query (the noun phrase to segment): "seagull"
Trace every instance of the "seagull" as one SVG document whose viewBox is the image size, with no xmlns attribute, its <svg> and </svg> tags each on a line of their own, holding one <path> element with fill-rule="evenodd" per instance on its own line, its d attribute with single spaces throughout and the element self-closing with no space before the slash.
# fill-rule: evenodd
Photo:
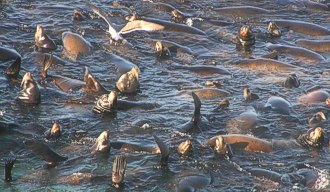
<svg viewBox="0 0 330 192">
<path fill-rule="evenodd" d="M 109 25 L 109 29 L 108 31 L 111 37 L 110 38 L 110 43 L 115 45 L 126 42 L 126 40 L 111 26 L 111 22 L 109 18 L 105 13 L 105 12 L 93 5 L 87 2 L 86 1 L 86 6 L 90 8 L 92 11 L 105 20 L 105 22 Z"/>
</svg>

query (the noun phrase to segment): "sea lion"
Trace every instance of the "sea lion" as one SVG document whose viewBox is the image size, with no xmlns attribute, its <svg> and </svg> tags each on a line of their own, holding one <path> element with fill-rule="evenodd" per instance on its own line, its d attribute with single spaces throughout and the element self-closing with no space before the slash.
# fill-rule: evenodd
<svg viewBox="0 0 330 192">
<path fill-rule="evenodd" d="M 330 11 L 330 9 L 329 5 L 320 3 L 318 2 L 316 2 L 308 0 L 303 0 L 302 2 L 304 6 L 308 9 L 311 9 L 321 11 Z"/>
<path fill-rule="evenodd" d="M 118 95 L 116 91 L 112 91 L 108 94 L 105 94 L 100 96 L 100 97 L 97 101 L 93 109 L 94 112 L 99 113 L 114 113 L 118 110 L 122 110 L 139 109 L 149 110 L 154 108 L 157 107 L 157 104 L 148 103 L 140 102 L 133 102 L 121 100 L 117 99 Z"/>
<path fill-rule="evenodd" d="M 16 50 L 8 48 L 2 47 L 0 47 L 0 61 L 6 61 L 15 60 L 19 57 L 22 58 L 21 56 Z"/>
<path fill-rule="evenodd" d="M 90 8 L 93 12 L 100 16 L 108 25 L 109 27 L 108 31 L 110 35 L 110 44 L 114 44 L 116 45 L 121 44 L 125 44 L 127 41 L 122 37 L 120 33 L 119 33 L 112 27 L 112 23 L 108 16 L 106 15 L 104 11 L 97 7 L 87 2 L 86 1 L 86 6 Z"/>
<path fill-rule="evenodd" d="M 300 81 L 296 74 L 290 74 L 290 76 L 284 80 L 286 81 L 283 82 L 283 86 L 289 89 L 296 88 L 298 88 L 300 85 Z"/>
<path fill-rule="evenodd" d="M 246 111 L 242 113 L 238 116 L 233 119 L 229 120 L 226 124 L 227 130 L 228 128 L 228 133 L 232 133 L 230 134 L 237 133 L 247 133 L 247 132 L 255 127 L 257 123 L 257 115 L 254 108 L 253 107 L 249 107 Z"/>
<path fill-rule="evenodd" d="M 184 22 L 187 18 L 187 16 L 183 13 L 180 11 L 176 9 L 171 11 L 172 19 L 174 22 L 180 23 L 184 23 Z"/>
<path fill-rule="evenodd" d="M 301 59 L 305 64 L 307 62 L 305 61 L 314 62 L 321 62 L 325 61 L 325 58 L 321 55 L 317 53 L 304 48 L 292 46 L 277 44 L 267 44 L 267 48 L 271 50 L 275 50 L 280 53 L 284 53 L 292 55 L 293 57 Z"/>
<path fill-rule="evenodd" d="M 327 91 L 320 89 L 321 90 L 316 90 L 303 95 L 298 97 L 297 100 L 299 102 L 305 104 L 313 104 L 323 102 L 325 102 L 327 98 L 329 98 L 330 95 L 329 94 Z"/>
<path fill-rule="evenodd" d="M 268 29 L 269 34 L 273 37 L 279 37 L 281 36 L 281 32 L 279 28 L 276 24 L 275 22 L 269 22 Z"/>
<path fill-rule="evenodd" d="M 221 14 L 233 15 L 237 17 L 241 17 L 243 18 L 246 16 L 254 16 L 260 14 L 265 14 L 273 12 L 262 8 L 251 6 L 234 6 L 236 7 L 231 7 L 215 8 L 214 11 L 216 11 Z"/>
<path fill-rule="evenodd" d="M 251 92 L 250 89 L 246 88 L 244 88 L 243 92 L 243 96 L 245 101 L 251 101 L 259 99 L 259 96 L 256 94 Z"/>
<path fill-rule="evenodd" d="M 119 187 L 123 185 L 123 183 L 126 167 L 126 159 L 125 157 L 120 155 L 116 155 L 115 158 L 113 165 L 112 178 L 112 185 L 117 188 L 121 188 Z"/>
<path fill-rule="evenodd" d="M 170 41 L 161 40 L 163 41 L 157 41 L 155 44 L 155 51 L 157 56 L 161 58 L 167 58 L 171 56 L 186 57 L 187 57 L 189 54 L 192 58 L 194 54 L 193 52 L 190 48 Z"/>
<path fill-rule="evenodd" d="M 61 135 L 61 127 L 59 123 L 55 122 L 49 131 L 47 131 L 46 135 L 45 133 L 45 138 L 48 139 L 55 139 L 55 140 L 59 139 L 59 138 Z"/>
<path fill-rule="evenodd" d="M 35 139 L 31 140 L 26 140 L 24 143 L 27 147 L 31 149 L 33 153 L 41 159 L 48 162 L 47 168 L 48 166 L 48 168 L 56 166 L 58 163 L 64 161 L 68 159 L 67 157 L 62 156 L 57 153 L 46 144 L 43 142 L 39 140 Z"/>
<path fill-rule="evenodd" d="M 292 111 L 292 105 L 288 101 L 281 97 L 275 96 L 271 96 L 267 101 L 265 105 L 264 106 L 265 109 L 269 109 L 278 113 L 286 115 L 290 115 L 290 114 Z"/>
<path fill-rule="evenodd" d="M 186 70 L 202 75 L 210 75 L 214 74 L 227 75 L 232 75 L 229 71 L 223 68 L 219 67 L 212 66 L 198 65 L 193 66 L 185 65 L 180 65 L 172 64 L 170 67 L 173 69 L 179 69 Z"/>
<path fill-rule="evenodd" d="M 258 59 L 245 59 L 232 62 L 235 66 L 245 69 L 252 70 L 258 70 L 266 72 L 267 71 L 271 71 L 272 73 L 280 71 L 289 71 L 297 69 L 302 69 L 298 67 L 290 64 L 278 61 L 277 61 L 270 59 L 260 58 Z"/>
<path fill-rule="evenodd" d="M 316 113 L 309 119 L 308 120 L 308 124 L 313 128 L 320 126 L 325 120 L 326 122 L 326 118 L 324 113 L 322 112 L 318 112 Z"/>
<path fill-rule="evenodd" d="M 17 82 L 20 77 L 21 79 L 21 76 L 19 74 L 21 67 L 21 59 L 20 57 L 16 57 L 18 58 L 11 64 L 6 68 L 5 73 L 5 74 L 7 78 L 8 79 L 12 82 Z"/>
<path fill-rule="evenodd" d="M 229 95 L 229 92 L 226 91 L 221 89 L 211 88 L 203 88 L 205 89 L 201 89 L 193 90 L 193 92 L 201 99 L 213 99 L 221 97 L 225 97 Z"/>
<path fill-rule="evenodd" d="M 216 154 L 227 157 L 230 159 L 233 157 L 233 153 L 230 145 L 225 142 L 224 138 L 220 135 L 216 137 L 215 142 L 214 150 Z"/>
<path fill-rule="evenodd" d="M 70 59 L 74 61 L 78 61 L 76 60 L 81 56 L 87 56 L 91 54 L 92 52 L 92 45 L 80 35 L 75 33 L 69 32 L 63 32 L 62 34 L 62 38 L 63 46 L 64 50 L 63 50 L 65 55 Z"/>
<path fill-rule="evenodd" d="M 69 64 L 69 62 L 64 60 L 57 56 L 53 54 L 37 52 L 32 52 L 30 56 L 31 59 L 33 63 L 38 65 L 42 67 L 43 64 L 46 59 L 50 64 L 53 68 L 53 66 L 57 67 L 67 65 Z"/>
<path fill-rule="evenodd" d="M 108 59 L 114 64 L 115 68 L 114 70 L 120 75 L 124 74 L 132 70 L 132 68 L 136 67 L 137 68 L 139 73 L 140 73 L 140 70 L 138 66 L 131 62 L 117 55 L 113 54 L 109 54 L 107 58 Z"/>
<path fill-rule="evenodd" d="M 74 9 L 73 11 L 73 15 L 72 20 L 75 21 L 83 21 L 91 18 L 90 17 L 89 15 L 85 10 L 81 9 Z"/>
<path fill-rule="evenodd" d="M 178 182 L 176 191 L 179 192 L 193 192 L 199 189 L 203 188 L 212 183 L 212 177 L 207 177 L 206 175 L 198 174 L 194 174 L 192 175 L 186 175 L 182 176 L 182 179 Z"/>
<path fill-rule="evenodd" d="M 236 42 L 238 46 L 242 46 L 243 48 L 247 50 L 247 49 L 251 48 L 251 46 L 255 44 L 255 37 L 249 26 L 242 26 L 239 31 L 236 37 Z"/>
<path fill-rule="evenodd" d="M 109 132 L 110 131 L 103 131 L 96 140 L 96 142 L 91 148 L 91 154 L 102 153 L 109 153 L 110 149 Z"/>
<path fill-rule="evenodd" d="M 218 104 L 217 108 L 215 110 L 228 108 L 230 104 L 229 100 L 226 98 L 225 98 L 221 100 Z"/>
<path fill-rule="evenodd" d="M 133 93 L 137 92 L 140 86 L 139 81 L 139 75 L 138 68 L 134 67 L 130 71 L 122 75 L 121 76 L 118 81 L 117 80 L 116 86 L 119 91 L 123 93 Z"/>
<path fill-rule="evenodd" d="M 297 45 L 301 47 L 302 47 L 318 52 L 330 52 L 330 40 L 316 40 L 302 39 L 298 39 L 296 42 Z"/>
<path fill-rule="evenodd" d="M 4 165 L 4 170 L 5 182 L 11 182 L 12 180 L 12 176 L 11 172 L 14 165 L 16 161 L 16 157 L 15 159 L 9 159 L 5 160 Z"/>
<path fill-rule="evenodd" d="M 166 30 L 171 31 L 182 32 L 199 35 L 205 35 L 207 34 L 203 31 L 197 28 L 189 26 L 183 24 L 168 22 L 169 21 L 160 20 L 152 18 L 143 18 L 143 20 L 134 20 L 127 23 L 119 32 L 119 34 L 127 34 L 136 31 L 155 31 Z"/>
<path fill-rule="evenodd" d="M 162 166 L 166 166 L 168 164 L 169 154 L 169 148 L 167 144 L 161 139 L 155 135 L 153 135 L 154 139 L 157 144 L 160 151 L 161 157 L 160 161 Z"/>
<path fill-rule="evenodd" d="M 49 38 L 47 34 L 46 34 L 42 25 L 37 25 L 37 26 L 35 34 L 35 44 L 38 51 L 43 52 L 49 52 L 53 51 L 57 49 L 57 46 L 53 40 Z"/>
<path fill-rule="evenodd" d="M 40 95 L 40 91 L 38 86 L 36 82 L 34 81 L 30 72 L 27 72 L 24 76 L 21 83 L 22 90 L 19 95 L 18 98 L 18 100 L 24 103 L 29 104 L 39 104 L 41 99 Z"/>
<path fill-rule="evenodd" d="M 330 30 L 319 25 L 312 23 L 305 22 L 301 21 L 291 20 L 284 20 L 280 19 L 279 20 L 275 20 L 271 21 L 274 22 L 280 27 L 288 28 L 288 29 L 298 33 L 300 33 L 313 36 L 325 36 L 330 35 Z"/>
<path fill-rule="evenodd" d="M 177 149 L 178 153 L 180 153 L 182 155 L 187 156 L 192 150 L 192 143 L 188 138 L 187 140 L 183 142 L 179 145 Z"/>
<path fill-rule="evenodd" d="M 248 170 L 246 170 L 254 176 L 261 178 L 263 178 L 279 183 L 285 186 L 293 186 L 293 185 L 297 187 L 297 184 L 311 188 L 313 187 L 318 178 L 318 173 L 314 170 L 309 168 L 305 168 L 299 169 L 296 171 L 292 173 L 284 174 L 277 173 L 277 172 L 264 169 L 260 168 L 253 168 Z"/>
</svg>

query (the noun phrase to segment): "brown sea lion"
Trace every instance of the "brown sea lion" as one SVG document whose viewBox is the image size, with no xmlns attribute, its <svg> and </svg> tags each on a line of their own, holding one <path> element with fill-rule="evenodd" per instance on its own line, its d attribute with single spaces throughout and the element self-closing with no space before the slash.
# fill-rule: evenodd
<svg viewBox="0 0 330 192">
<path fill-rule="evenodd" d="M 193 90 L 193 92 L 201 99 L 213 99 L 221 97 L 225 97 L 229 95 L 229 92 L 226 91 L 221 89 L 211 88 L 203 88 L 205 89 L 201 89 Z"/>
<path fill-rule="evenodd" d="M 115 158 L 113 165 L 112 178 L 112 185 L 117 188 L 120 188 L 123 184 L 124 177 L 126 168 L 126 159 L 125 157 L 120 155 L 116 155 Z"/>
<path fill-rule="evenodd" d="M 139 109 L 149 110 L 154 108 L 158 106 L 158 105 L 153 103 L 135 102 L 126 101 L 117 99 L 118 95 L 116 91 L 112 91 L 108 94 L 105 94 L 101 96 L 100 97 L 97 101 L 93 109 L 94 112 L 99 113 L 114 113 L 118 110 L 122 110 Z"/>
<path fill-rule="evenodd" d="M 41 99 L 40 95 L 40 91 L 38 86 L 36 82 L 34 81 L 30 72 L 27 72 L 24 76 L 21 83 L 22 90 L 19 95 L 18 98 L 18 100 L 24 103 L 29 104 L 39 104 Z"/>
<path fill-rule="evenodd" d="M 207 34 L 203 31 L 197 28 L 189 26 L 182 24 L 174 23 L 162 20 L 155 19 L 151 18 L 143 18 L 143 20 L 136 20 L 128 22 L 119 32 L 119 34 L 127 34 L 136 31 L 155 31 L 166 30 L 170 31 L 183 32 L 193 34 L 201 35 L 205 35 Z"/>
<path fill-rule="evenodd" d="M 48 145 L 41 141 L 36 139 L 32 139 L 34 140 L 26 140 L 24 143 L 27 147 L 31 149 L 33 153 L 41 159 L 48 162 L 48 167 L 52 167 L 56 166 L 59 162 L 67 160 L 69 158 L 60 155 L 51 149 Z"/>
<path fill-rule="evenodd" d="M 185 57 L 185 56 L 189 55 L 193 56 L 194 54 L 192 50 L 188 47 L 178 44 L 174 42 L 163 40 L 159 41 L 158 40 L 155 44 L 155 51 L 157 56 L 161 58 L 166 58 L 170 56 L 176 56 L 180 57 L 181 56 Z"/>
<path fill-rule="evenodd" d="M 70 59 L 74 61 L 78 61 L 76 60 L 81 56 L 87 56 L 91 54 L 92 52 L 92 45 L 80 35 L 75 33 L 69 32 L 63 32 L 62 35 L 62 39 L 64 51 L 64 54 Z"/>
<path fill-rule="evenodd" d="M 322 123 L 326 121 L 326 118 L 324 113 L 322 112 L 319 112 L 315 113 L 309 120 L 308 118 L 308 123 L 312 128 L 320 126 Z"/>
<path fill-rule="evenodd" d="M 4 61 L 15 60 L 19 57 L 22 58 L 21 56 L 16 50 L 8 48 L 2 47 L 0 47 L 0 61 Z"/>
<path fill-rule="evenodd" d="M 234 6 L 236 7 L 231 7 L 215 8 L 214 11 L 216 11 L 221 14 L 233 15 L 237 17 L 254 16 L 260 14 L 265 14 L 273 12 L 262 8 L 251 6 Z"/>
<path fill-rule="evenodd" d="M 45 138 L 48 139 L 59 139 L 59 138 L 61 135 L 61 127 L 59 123 L 55 122 L 49 131 L 47 131 L 46 135 L 45 133 Z"/>
<path fill-rule="evenodd" d="M 297 185 L 308 186 L 306 187 L 312 188 L 317 180 L 318 179 L 318 175 L 317 171 L 314 170 L 309 168 L 305 168 L 299 169 L 296 171 L 292 173 L 284 174 L 277 173 L 277 172 L 264 169 L 260 168 L 253 168 L 248 170 L 248 172 L 257 177 L 270 180 L 281 184 L 285 186 L 290 186 L 290 187 L 294 186 L 297 187 Z"/>
<path fill-rule="evenodd" d="M 242 113 L 238 116 L 230 120 L 226 123 L 226 126 L 228 130 L 228 133 L 232 133 L 230 134 L 237 133 L 247 133 L 247 132 L 255 127 L 257 123 L 257 115 L 254 108 L 253 107 L 249 107 L 246 111 Z"/>
<path fill-rule="evenodd" d="M 47 34 L 46 34 L 42 25 L 37 25 L 36 31 L 35 34 L 35 44 L 38 50 L 38 51 L 43 52 L 49 52 L 53 51 L 57 49 L 57 46 L 53 40 L 49 38 Z"/>
<path fill-rule="evenodd" d="M 302 47 L 318 52 L 330 52 L 330 40 L 314 40 L 302 39 L 298 39 L 296 42 L 297 45 L 301 47 Z"/>
<path fill-rule="evenodd" d="M 249 26 L 242 26 L 237 34 L 236 38 L 237 44 L 238 46 L 242 46 L 244 49 L 248 49 L 249 48 L 253 45 L 255 44 L 255 37 Z"/>
<path fill-rule="evenodd" d="M 320 89 L 321 90 L 316 90 L 303 95 L 298 97 L 297 100 L 299 102 L 305 104 L 312 104 L 316 103 L 325 102 L 327 98 L 329 98 L 330 95 L 329 94 L 327 91 Z"/>
<path fill-rule="evenodd" d="M 288 115 L 292 112 L 292 107 L 291 103 L 284 99 L 284 98 L 276 96 L 271 96 L 267 101 L 265 105 L 264 106 L 265 109 L 268 109 L 276 112 L 281 114 Z"/>
<path fill-rule="evenodd" d="M 285 20 L 279 19 L 281 20 L 275 20 L 271 21 L 274 22 L 280 27 L 288 28 L 288 29 L 298 33 L 300 33 L 313 36 L 325 36 L 330 35 L 330 30 L 319 25 L 312 23 L 305 22 L 301 21 L 291 20 Z"/>
<path fill-rule="evenodd" d="M 195 66 L 185 65 L 179 65 L 173 64 L 172 63 L 171 68 L 176 70 L 177 69 L 187 70 L 201 75 L 210 75 L 214 74 L 227 75 L 232 75 L 229 71 L 223 68 L 219 67 L 211 66 L 199 65 Z"/>
<path fill-rule="evenodd" d="M 130 71 L 122 75 L 116 83 L 116 86 L 119 91 L 123 93 L 135 93 L 139 90 L 140 86 L 139 81 L 139 72 L 137 67 L 133 67 Z"/>
<path fill-rule="evenodd" d="M 109 132 L 110 131 L 103 131 L 96 140 L 96 143 L 92 146 L 91 151 L 92 154 L 101 153 L 109 153 L 110 149 Z"/>
<path fill-rule="evenodd" d="M 308 61 L 317 62 L 321 62 L 325 61 L 325 58 L 321 55 L 317 53 L 304 48 L 291 46 L 278 44 L 269 44 L 268 43 L 267 48 L 271 50 L 275 50 L 280 53 L 284 53 L 292 55 L 294 57 L 299 58 L 303 61 L 305 62 L 306 60 Z"/>
<path fill-rule="evenodd" d="M 9 159 L 5 160 L 4 165 L 4 170 L 5 182 L 11 182 L 12 180 L 12 174 L 11 172 L 14 165 L 16 161 L 16 157 L 15 159 Z"/>
<path fill-rule="evenodd" d="M 243 96 L 245 101 L 251 101 L 259 99 L 259 96 L 256 94 L 251 92 L 250 89 L 246 88 L 244 88 L 243 92 Z"/>
<path fill-rule="evenodd" d="M 276 24 L 277 23 L 271 22 L 269 22 L 268 29 L 269 34 L 274 37 L 279 37 L 281 36 L 281 32 L 279 28 Z"/>
<path fill-rule="evenodd" d="M 267 71 L 271 71 L 272 73 L 280 71 L 289 71 L 297 69 L 302 69 L 298 67 L 290 64 L 270 59 L 258 58 L 260 59 L 248 59 L 240 60 L 232 63 L 236 66 L 244 69 L 253 70 Z"/>
</svg>

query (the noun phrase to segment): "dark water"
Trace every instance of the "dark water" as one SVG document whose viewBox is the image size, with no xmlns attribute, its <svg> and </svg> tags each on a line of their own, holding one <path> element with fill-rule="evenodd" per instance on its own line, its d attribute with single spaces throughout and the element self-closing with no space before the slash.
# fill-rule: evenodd
<svg viewBox="0 0 330 192">
<path fill-rule="evenodd" d="M 119 111 L 115 117 L 97 115 L 92 112 L 93 104 L 71 104 L 68 100 L 85 96 L 82 92 L 64 93 L 51 83 L 40 87 L 42 100 L 39 105 L 31 107 L 19 104 L 15 99 L 21 90 L 19 86 L 9 83 L 2 74 L 0 81 L 0 97 L 1 121 L 21 124 L 20 130 L 0 132 L 0 147 L 1 161 L 7 158 L 18 157 L 13 172 L 13 183 L 0 183 L 0 191 L 116 191 L 111 186 L 112 165 L 116 154 L 125 154 L 127 162 L 124 191 L 174 191 L 178 182 L 188 174 L 213 175 L 213 183 L 205 187 L 201 191 L 304 190 L 329 190 L 329 148 L 325 147 L 321 150 L 299 148 L 273 152 L 268 154 L 234 151 L 234 159 L 230 161 L 214 157 L 212 150 L 202 144 L 205 140 L 218 134 L 227 132 L 226 122 L 245 111 L 250 104 L 244 101 L 242 94 L 243 88 L 247 86 L 260 96 L 259 103 L 265 103 L 272 94 L 283 96 L 293 104 L 296 114 L 290 116 L 258 111 L 258 125 L 248 134 L 269 140 L 276 139 L 292 140 L 309 129 L 307 119 L 320 110 L 328 116 L 330 110 L 322 103 L 308 106 L 297 103 L 297 96 L 302 95 L 305 90 L 316 85 L 329 89 L 330 75 L 319 75 L 324 71 L 330 71 L 330 53 L 321 53 L 327 60 L 321 63 L 309 62 L 281 54 L 279 60 L 306 68 L 308 72 L 296 72 L 301 80 L 301 86 L 296 89 L 286 89 L 279 84 L 288 74 L 271 72 L 266 74 L 259 71 L 244 71 L 231 65 L 229 61 L 239 58 L 257 57 L 269 53 L 265 45 L 269 42 L 294 45 L 296 39 L 329 39 L 329 37 L 312 37 L 283 29 L 283 36 L 278 39 L 269 39 L 266 34 L 267 25 L 263 22 L 272 19 L 290 19 L 316 23 L 330 29 L 330 12 L 304 9 L 300 1 L 193 1 L 183 3 L 178 1 L 165 1 L 183 12 L 213 18 L 234 23 L 227 26 L 219 26 L 203 21 L 195 21 L 194 26 L 206 32 L 207 36 L 195 35 L 170 31 L 153 32 L 135 32 L 124 36 L 134 47 L 114 46 L 109 44 L 109 36 L 106 32 L 107 26 L 103 20 L 97 18 L 80 22 L 72 21 L 73 8 L 86 8 L 83 1 L 0 1 L 0 46 L 16 49 L 23 56 L 22 67 L 31 72 L 36 80 L 40 81 L 40 65 L 32 60 L 31 55 L 33 51 L 35 29 L 37 24 L 43 24 L 47 34 L 61 44 L 61 32 L 70 31 L 81 34 L 94 46 L 93 54 L 74 63 L 66 59 L 69 63 L 51 71 L 75 79 L 82 79 L 83 66 L 88 66 L 92 72 L 108 90 L 113 90 L 118 76 L 114 69 L 114 62 L 110 59 L 112 54 L 118 55 L 139 66 L 141 72 L 140 76 L 141 92 L 133 96 L 121 95 L 121 99 L 157 103 L 160 107 L 150 110 L 139 110 Z M 192 97 L 185 93 L 195 89 L 203 88 L 206 81 L 221 81 L 222 89 L 229 92 L 230 107 L 227 111 L 213 112 L 222 97 L 202 101 L 202 114 L 210 121 L 210 130 L 190 135 L 179 134 L 175 130 L 191 119 L 194 108 Z M 109 130 L 111 140 L 128 141 L 145 145 L 156 146 L 151 134 L 156 134 L 170 146 L 171 152 L 168 168 L 160 168 L 159 154 L 127 153 L 111 149 L 109 156 L 92 156 L 89 150 L 96 138 L 103 130 Z M 64 132 L 61 141 L 48 143 L 59 153 L 68 156 L 69 160 L 50 170 L 43 169 L 44 162 L 33 155 L 23 144 L 24 140 L 33 137 L 39 137 L 50 128 L 55 120 L 60 122 Z M 298 164 L 306 164 L 319 172 L 319 182 L 311 189 L 300 187 L 284 188 L 278 184 L 252 177 L 246 170 L 259 167 L 283 173 L 291 173 Z M 176 57 L 165 60 L 157 60 L 151 41 L 160 39 L 172 41 L 188 47 L 196 53 L 195 57 Z M 250 25 L 257 36 L 254 51 L 249 54 L 239 50 L 228 40 L 235 37 L 240 27 L 245 24 Z M 213 7 L 237 6 L 238 5 L 250 5 L 275 11 L 273 13 L 259 16 L 251 15 L 240 18 L 211 11 Z M 206 65 L 215 65 L 227 68 L 234 76 L 214 75 L 201 75 L 184 70 L 172 70 L 169 64 Z M 152 2 L 142 1 L 126 1 L 127 5 L 141 15 L 170 21 L 170 13 L 158 9 Z M 127 23 L 123 18 L 129 11 L 124 7 L 112 7 L 109 1 L 90 2 L 104 9 L 114 23 L 121 25 Z M 181 157 L 176 151 L 177 146 L 188 137 L 193 141 L 193 155 L 189 157 Z M 61 57 L 62 45 L 53 53 Z M 329 120 L 321 126 L 328 130 Z M 0 65 L 4 69 L 9 63 L 4 63 Z M 5 178 L 1 171 L 0 178 Z"/>
</svg>

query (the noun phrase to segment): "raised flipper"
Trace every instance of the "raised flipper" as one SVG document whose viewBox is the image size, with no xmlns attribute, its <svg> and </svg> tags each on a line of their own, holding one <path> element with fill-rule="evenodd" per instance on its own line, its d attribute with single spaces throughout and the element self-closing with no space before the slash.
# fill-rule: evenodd
<svg viewBox="0 0 330 192">
<path fill-rule="evenodd" d="M 5 73 L 6 75 L 10 77 L 15 77 L 16 79 L 19 75 L 20 70 L 21 66 L 21 59 L 20 57 L 16 57 L 18 58 L 14 61 L 16 62 L 14 62 L 6 68 Z"/>
<path fill-rule="evenodd" d="M 86 66 L 85 65 L 84 72 L 84 80 L 86 84 L 85 87 L 85 91 L 88 93 L 93 93 L 99 95 L 100 95 L 104 94 L 109 93 L 99 82 L 91 73 L 88 67 Z"/>
<path fill-rule="evenodd" d="M 164 166 L 168 164 L 169 154 L 169 148 L 166 143 L 155 135 L 153 135 L 154 138 L 160 150 L 161 154 L 161 165 L 165 165 Z"/>
<path fill-rule="evenodd" d="M 16 158 L 14 159 L 9 159 L 5 160 L 4 167 L 5 180 L 6 182 L 10 182 L 12 181 L 12 177 L 11 173 L 14 163 L 15 165 Z"/>
<path fill-rule="evenodd" d="M 126 166 L 126 159 L 125 157 L 120 155 L 116 155 L 113 166 L 112 177 L 112 185 L 117 188 L 120 188 L 118 187 L 122 186 L 124 178 Z"/>
</svg>

